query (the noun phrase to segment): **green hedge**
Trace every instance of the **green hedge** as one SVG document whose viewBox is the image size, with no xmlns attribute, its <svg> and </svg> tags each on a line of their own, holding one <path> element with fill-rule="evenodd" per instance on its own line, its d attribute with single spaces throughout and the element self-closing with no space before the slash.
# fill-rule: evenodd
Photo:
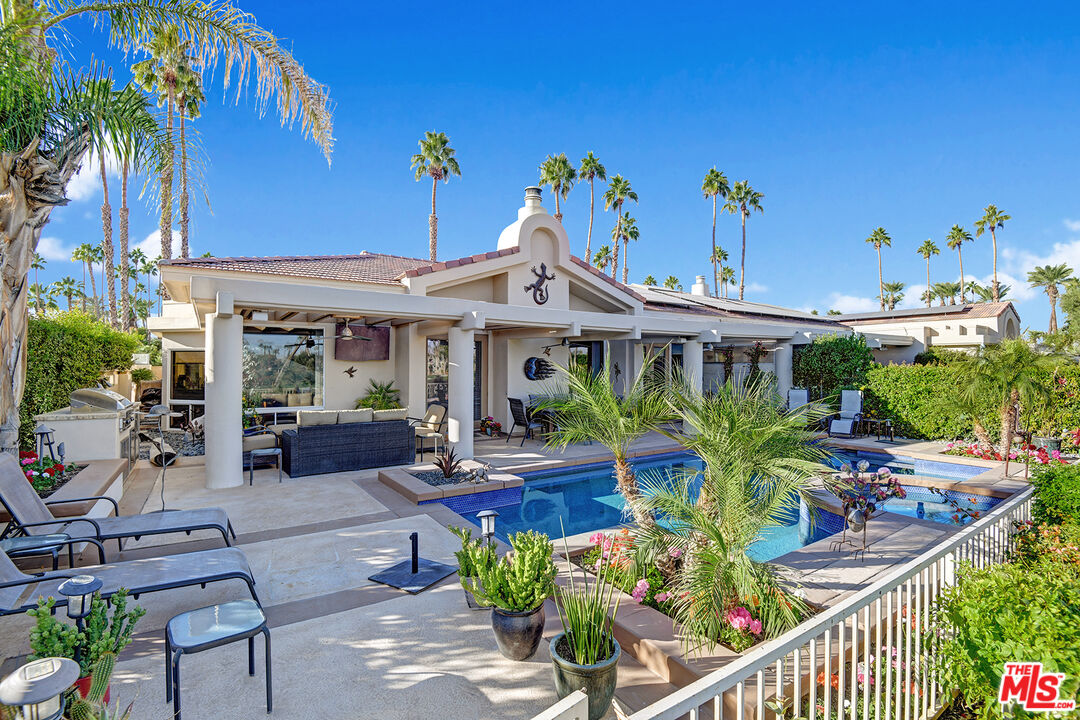
<svg viewBox="0 0 1080 720">
<path fill-rule="evenodd" d="M 34 445 L 34 415 L 64 407 L 69 404 L 69 395 L 74 390 L 93 385 L 104 375 L 115 370 L 127 370 L 131 367 L 132 354 L 139 343 L 137 336 L 112 330 L 108 325 L 79 312 L 69 312 L 46 318 L 29 317 L 27 336 L 27 362 L 26 383 L 21 408 L 20 442 L 24 449 L 32 449 Z"/>
<path fill-rule="evenodd" d="M 874 365 L 873 355 L 863 335 L 831 335 L 815 338 L 810 345 L 796 346 L 793 358 L 793 382 L 796 387 L 804 387 L 810 389 L 814 399 L 830 399 L 839 395 L 842 389 L 858 389 L 864 385 L 868 373 Z"/>
<path fill-rule="evenodd" d="M 892 419 L 895 433 L 903 437 L 941 440 L 973 437 L 972 422 L 950 406 L 948 400 L 959 395 L 960 385 L 954 365 L 877 365 L 868 372 L 864 393 L 864 413 L 874 417 Z M 992 437 L 998 433 L 999 422 L 997 411 L 988 404 L 981 412 L 983 424 Z"/>
</svg>

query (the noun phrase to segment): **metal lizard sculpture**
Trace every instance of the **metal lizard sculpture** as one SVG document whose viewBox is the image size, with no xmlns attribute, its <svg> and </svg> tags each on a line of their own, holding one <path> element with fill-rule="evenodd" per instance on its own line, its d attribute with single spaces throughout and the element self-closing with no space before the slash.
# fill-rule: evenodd
<svg viewBox="0 0 1080 720">
<path fill-rule="evenodd" d="M 555 280 L 555 273 L 548 275 L 546 264 L 541 262 L 539 273 L 534 265 L 531 269 L 537 279 L 535 282 L 524 287 L 526 291 L 532 291 L 534 302 L 539 305 L 545 304 L 549 298 L 548 291 L 545 285 L 547 280 Z"/>
</svg>

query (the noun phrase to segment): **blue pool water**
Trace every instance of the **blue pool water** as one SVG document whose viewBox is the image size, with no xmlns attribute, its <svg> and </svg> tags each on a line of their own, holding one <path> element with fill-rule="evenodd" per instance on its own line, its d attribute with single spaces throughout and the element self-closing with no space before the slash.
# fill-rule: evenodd
<svg viewBox="0 0 1080 720">
<path fill-rule="evenodd" d="M 625 521 L 623 497 L 615 491 L 614 473 L 610 462 L 523 474 L 522 501 L 498 507 L 497 535 L 504 540 L 512 533 L 532 529 L 545 533 L 554 538 L 618 526 Z M 792 510 L 784 525 L 768 529 L 751 547 L 748 554 L 759 562 L 769 561 L 841 530 L 841 518 L 831 513 L 819 512 L 816 523 L 811 524 L 809 515 L 804 508 Z M 698 472 L 703 468 L 701 463 L 693 454 L 679 453 L 636 460 L 632 462 L 639 479 L 651 477 L 662 478 L 682 472 Z M 474 513 L 465 516 L 476 523 Z"/>
</svg>

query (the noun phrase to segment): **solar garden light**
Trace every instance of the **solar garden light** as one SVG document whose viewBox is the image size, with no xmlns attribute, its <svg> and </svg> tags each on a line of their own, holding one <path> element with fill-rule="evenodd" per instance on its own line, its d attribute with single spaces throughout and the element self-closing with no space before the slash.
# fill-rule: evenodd
<svg viewBox="0 0 1080 720">
<path fill-rule="evenodd" d="M 34 431 L 37 441 L 37 453 L 39 462 L 43 457 L 44 448 L 48 446 L 51 457 L 53 452 L 52 447 L 53 441 L 52 437 L 54 430 L 40 422 L 36 427 Z"/>
<path fill-rule="evenodd" d="M 76 682 L 80 672 L 79 664 L 71 659 L 54 657 L 34 661 L 24 665 L 8 676 L 0 684 L 0 704 L 19 708 L 17 717 L 21 720 L 56 720 L 61 717 L 63 710 L 63 693 Z"/>
<path fill-rule="evenodd" d="M 476 517 L 481 521 L 481 534 L 490 544 L 495 533 L 495 523 L 499 513 L 490 509 L 479 512 Z"/>
</svg>

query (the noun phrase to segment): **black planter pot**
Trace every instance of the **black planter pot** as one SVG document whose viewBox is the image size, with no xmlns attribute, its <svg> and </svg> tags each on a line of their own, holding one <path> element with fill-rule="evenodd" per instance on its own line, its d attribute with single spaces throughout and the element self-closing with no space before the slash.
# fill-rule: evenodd
<svg viewBox="0 0 1080 720">
<path fill-rule="evenodd" d="M 472 610 L 483 610 L 488 608 L 479 604 L 476 600 L 472 592 L 467 589 L 463 588 L 463 590 L 468 607 Z"/>
<path fill-rule="evenodd" d="M 580 665 L 569 660 L 570 650 L 565 638 L 565 633 L 561 633 L 551 640 L 550 650 L 557 696 L 562 699 L 579 689 L 584 689 L 588 697 L 588 720 L 600 720 L 607 712 L 612 702 L 617 685 L 618 663 L 621 656 L 621 649 L 617 641 L 613 639 L 614 653 L 607 659 L 592 665 Z"/>
<path fill-rule="evenodd" d="M 492 608 L 491 621 L 499 650 L 504 657 L 517 661 L 527 660 L 535 654 L 541 641 L 545 620 L 544 608 L 542 604 L 535 609 L 523 612 L 512 612 L 496 608 Z"/>
</svg>

